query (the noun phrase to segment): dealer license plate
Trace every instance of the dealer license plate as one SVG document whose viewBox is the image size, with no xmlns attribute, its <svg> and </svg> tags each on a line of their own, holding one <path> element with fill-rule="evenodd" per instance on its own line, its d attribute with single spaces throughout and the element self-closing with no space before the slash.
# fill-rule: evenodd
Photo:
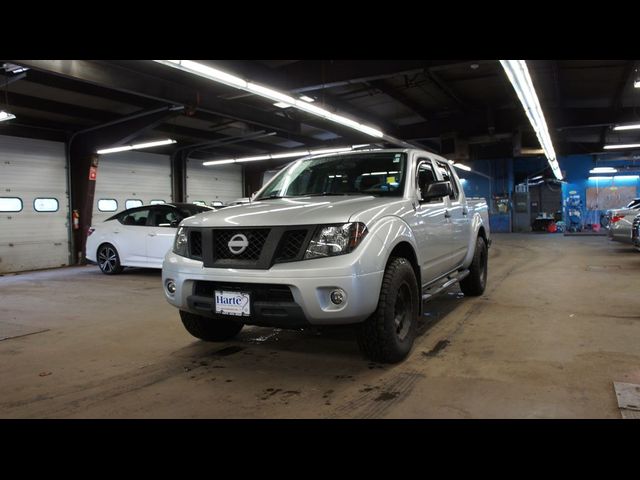
<svg viewBox="0 0 640 480">
<path fill-rule="evenodd" d="M 215 313 L 228 315 L 243 316 L 250 316 L 250 294 L 248 293 L 229 291 L 221 291 L 215 290 Z"/>
</svg>

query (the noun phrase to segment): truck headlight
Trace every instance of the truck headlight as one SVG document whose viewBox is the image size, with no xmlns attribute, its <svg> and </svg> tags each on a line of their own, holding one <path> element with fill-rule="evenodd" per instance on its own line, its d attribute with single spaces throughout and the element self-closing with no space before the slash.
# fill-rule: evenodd
<svg viewBox="0 0 640 480">
<path fill-rule="evenodd" d="M 335 225 L 326 225 L 318 227 L 305 253 L 304 259 L 308 259 L 332 256 L 346 254 L 352 252 L 360 243 L 367 233 L 367 228 L 363 223 L 357 222 Z"/>
<path fill-rule="evenodd" d="M 187 258 L 188 236 L 188 231 L 185 227 L 180 227 L 177 232 L 174 240 L 173 253 Z"/>
</svg>

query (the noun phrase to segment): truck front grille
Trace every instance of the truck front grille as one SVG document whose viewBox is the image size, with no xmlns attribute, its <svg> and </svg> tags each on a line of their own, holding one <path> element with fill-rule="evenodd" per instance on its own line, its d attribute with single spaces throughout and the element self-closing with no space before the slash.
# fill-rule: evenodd
<svg viewBox="0 0 640 480">
<path fill-rule="evenodd" d="M 309 230 L 292 230 L 285 232 L 279 244 L 275 259 L 275 263 L 284 262 L 295 260 L 300 256 L 303 245 L 304 246 L 308 231 Z"/>
<path fill-rule="evenodd" d="M 189 247 L 190 257 L 196 259 L 202 259 L 202 232 L 198 230 L 193 230 L 189 232 Z"/>
<path fill-rule="evenodd" d="M 213 251 L 214 259 L 226 259 L 249 260 L 257 261 L 259 259 L 266 240 L 269 233 L 269 229 L 249 229 L 244 230 L 214 230 L 213 235 Z M 248 245 L 245 250 L 239 253 L 234 253 L 229 245 L 230 240 L 238 235 L 244 235 L 248 241 Z"/>
<path fill-rule="evenodd" d="M 190 231 L 189 239 L 190 257 L 203 261 L 205 267 L 222 268 L 257 269 L 270 269 L 274 264 L 301 260 L 312 235 L 315 230 L 315 226 L 298 226 L 294 227 L 250 228 L 239 229 L 229 228 L 195 228 Z"/>
</svg>

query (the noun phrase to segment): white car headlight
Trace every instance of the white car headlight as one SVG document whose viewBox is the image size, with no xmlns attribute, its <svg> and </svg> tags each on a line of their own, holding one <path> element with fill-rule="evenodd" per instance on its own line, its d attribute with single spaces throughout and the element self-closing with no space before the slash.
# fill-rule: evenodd
<svg viewBox="0 0 640 480">
<path fill-rule="evenodd" d="M 173 253 L 182 256 L 186 257 L 188 254 L 188 231 L 185 227 L 180 227 L 177 232 L 175 237 L 173 249 Z"/>
<path fill-rule="evenodd" d="M 345 254 L 352 252 L 360 243 L 367 233 L 367 228 L 363 223 L 357 222 L 335 225 L 326 225 L 318 227 L 315 234 L 306 250 L 304 259 L 308 259 L 326 257 Z"/>
</svg>

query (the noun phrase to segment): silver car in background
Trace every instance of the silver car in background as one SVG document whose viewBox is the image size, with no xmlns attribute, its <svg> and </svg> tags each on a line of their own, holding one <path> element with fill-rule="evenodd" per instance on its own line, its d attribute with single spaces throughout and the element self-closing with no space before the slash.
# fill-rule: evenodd
<svg viewBox="0 0 640 480">
<path fill-rule="evenodd" d="M 640 199 L 635 199 L 624 208 L 611 210 L 608 213 L 609 217 L 608 236 L 610 240 L 626 243 L 632 243 L 632 225 L 634 220 L 640 212 Z"/>
</svg>

